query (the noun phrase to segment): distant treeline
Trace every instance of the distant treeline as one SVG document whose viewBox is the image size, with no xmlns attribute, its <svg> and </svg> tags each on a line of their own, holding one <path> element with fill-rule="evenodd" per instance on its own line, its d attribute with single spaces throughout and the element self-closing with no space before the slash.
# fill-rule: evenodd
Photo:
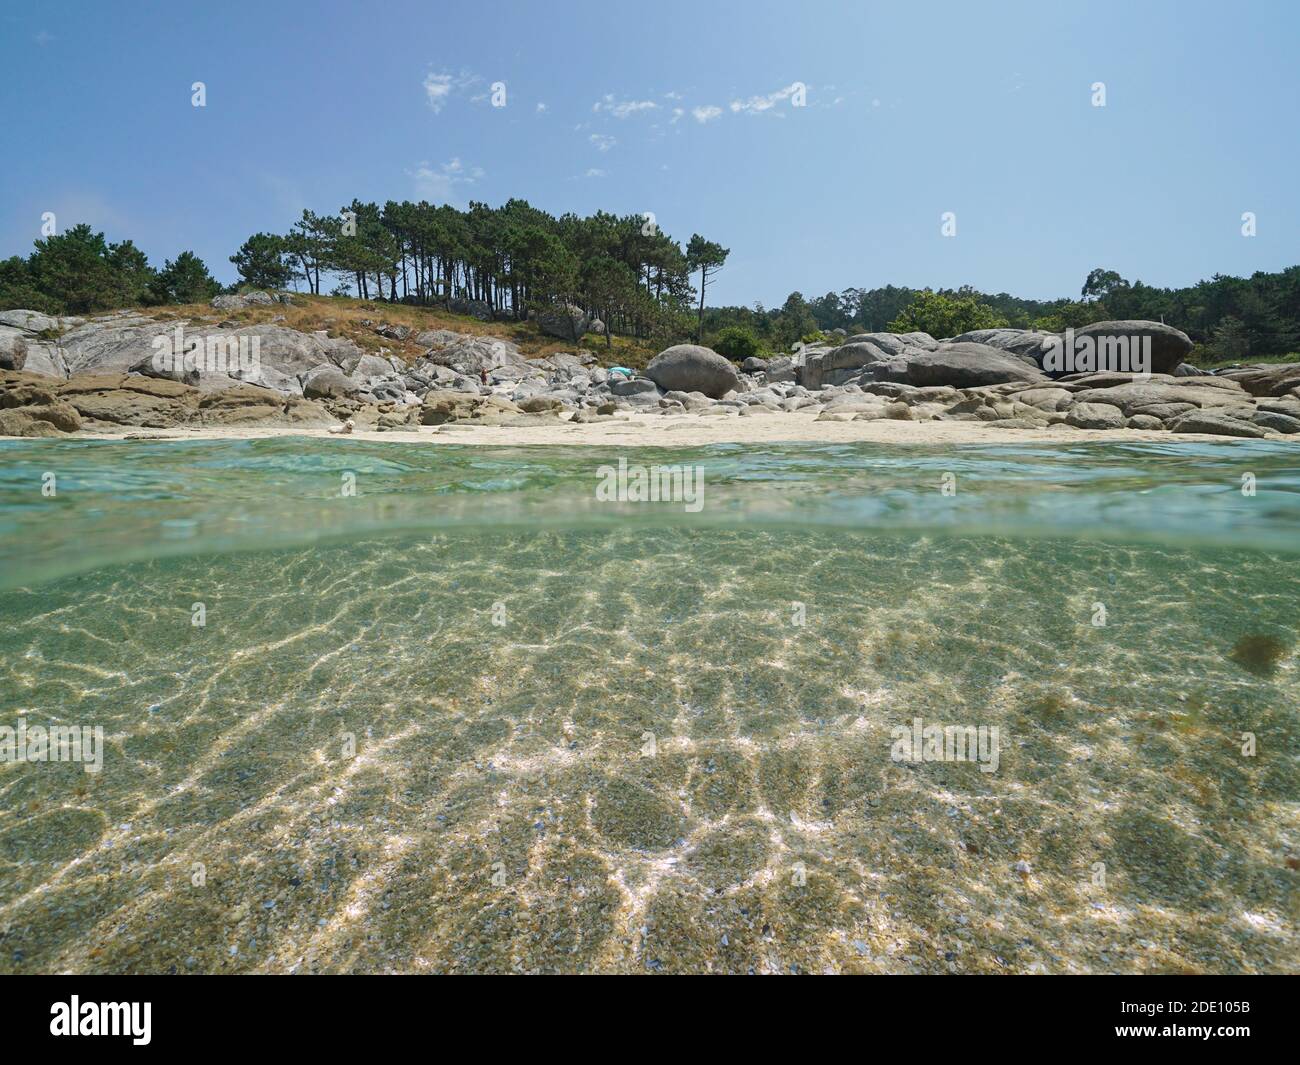
<svg viewBox="0 0 1300 1065">
<path fill-rule="evenodd" d="M 30 309 L 53 315 L 73 315 L 145 304 L 186 303 L 208 300 L 223 289 L 212 277 L 203 261 L 187 250 L 157 269 L 151 267 L 145 254 L 129 240 L 111 245 L 87 224 L 80 224 L 64 232 L 35 241 L 35 250 L 26 260 L 16 255 L 0 262 L 0 309 Z"/>
<path fill-rule="evenodd" d="M 728 258 L 729 250 L 695 233 L 683 248 L 645 215 L 554 216 L 513 198 L 500 208 L 472 202 L 467 210 L 421 202 L 363 203 L 355 200 L 332 216 L 305 210 L 285 234 L 255 233 L 229 258 L 240 274 L 239 287 L 298 290 L 425 305 L 447 305 L 456 300 L 474 301 L 495 318 L 525 319 L 529 311 L 567 301 L 601 318 L 615 335 L 669 340 L 698 335 L 731 356 L 787 350 L 792 343 L 838 327 L 850 332 L 921 329 L 939 337 L 995 325 L 1056 331 L 1107 319 L 1159 319 L 1188 332 L 1204 357 L 1240 359 L 1300 351 L 1300 266 L 1244 279 L 1219 275 L 1184 289 L 1156 288 L 1098 268 L 1088 275 L 1077 299 L 1038 301 L 961 289 L 849 288 L 809 300 L 794 291 L 779 308 L 705 307 L 709 283 Z M 127 306 L 204 302 L 223 289 L 202 261 L 188 250 L 156 269 L 130 239 L 114 244 L 83 224 L 36 241 L 32 255 L 0 261 L 0 309 L 28 308 L 52 314 L 81 314 Z"/>
<path fill-rule="evenodd" d="M 924 330 L 939 338 L 973 329 L 1003 326 L 1059 331 L 1100 321 L 1134 319 L 1163 321 L 1187 332 L 1205 357 L 1239 359 L 1251 356 L 1274 356 L 1300 351 L 1300 265 L 1275 273 L 1257 272 L 1247 279 L 1220 275 L 1182 289 L 1159 288 L 1124 279 L 1115 271 L 1093 269 L 1083 284 L 1079 298 L 1042 301 L 1022 299 L 1005 293 L 987 294 L 964 285 L 961 289 L 919 290 L 895 286 L 871 289 L 850 288 L 809 300 L 793 292 L 779 309 L 724 307 L 705 309 L 705 337 L 738 328 L 750 332 L 764 349 L 779 351 L 815 332 L 841 328 L 852 332 Z"/>
</svg>

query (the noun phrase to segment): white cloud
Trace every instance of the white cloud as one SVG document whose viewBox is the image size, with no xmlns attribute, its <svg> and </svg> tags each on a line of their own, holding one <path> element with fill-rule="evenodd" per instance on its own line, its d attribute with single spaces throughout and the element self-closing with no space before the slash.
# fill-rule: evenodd
<svg viewBox="0 0 1300 1065">
<path fill-rule="evenodd" d="M 669 124 L 675 124 L 684 116 L 685 112 L 683 108 L 675 107 L 673 110 L 673 116 Z"/>
<path fill-rule="evenodd" d="M 421 161 L 413 171 L 408 171 L 414 182 L 418 195 L 425 199 L 434 200 L 450 200 L 454 188 L 459 185 L 472 184 L 484 176 L 484 171 L 478 167 L 466 167 L 459 157 L 454 157 L 448 162 L 435 166 L 426 161 Z"/>
<path fill-rule="evenodd" d="M 614 137 L 596 133 L 592 133 L 589 137 L 589 141 L 601 152 L 608 152 L 617 142 Z"/>
<path fill-rule="evenodd" d="M 453 93 L 464 90 L 482 81 L 480 77 L 464 71 L 457 75 L 444 72 L 437 73 L 430 71 L 425 77 L 422 83 L 426 96 L 426 103 L 435 113 L 439 113 L 452 97 Z M 472 98 L 477 101 L 487 99 L 486 94 Z"/>
<path fill-rule="evenodd" d="M 746 101 L 735 100 L 730 103 L 730 110 L 734 113 L 762 113 L 770 110 L 782 101 L 791 97 L 798 83 L 793 83 L 786 87 L 765 95 L 752 96 Z"/>
<path fill-rule="evenodd" d="M 616 101 L 613 94 L 606 94 L 602 99 L 594 104 L 592 109 L 594 113 L 606 112 L 618 119 L 624 119 L 639 112 L 657 110 L 659 105 L 649 100 Z"/>
<path fill-rule="evenodd" d="M 541 113 L 545 113 L 548 109 L 548 105 L 544 102 L 539 101 L 536 105 L 536 112 L 540 114 Z"/>
<path fill-rule="evenodd" d="M 606 177 L 608 172 L 606 170 L 598 168 L 589 168 L 585 174 L 585 178 L 601 178 Z"/>
<path fill-rule="evenodd" d="M 435 113 L 440 112 L 451 94 L 453 86 L 453 77 L 449 74 L 435 74 L 431 72 L 425 76 L 423 83 L 428 105 Z"/>
<path fill-rule="evenodd" d="M 723 113 L 721 108 L 713 105 L 692 108 L 692 114 L 698 123 L 703 124 L 718 118 Z"/>
</svg>

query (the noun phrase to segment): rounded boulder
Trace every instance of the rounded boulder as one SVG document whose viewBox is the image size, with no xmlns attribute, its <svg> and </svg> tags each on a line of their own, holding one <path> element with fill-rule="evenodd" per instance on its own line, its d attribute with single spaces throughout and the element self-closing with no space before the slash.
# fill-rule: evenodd
<svg viewBox="0 0 1300 1065">
<path fill-rule="evenodd" d="M 710 349 L 701 345 L 683 344 L 672 346 L 659 354 L 646 366 L 645 375 L 666 391 L 699 392 L 710 398 L 718 399 L 739 386 L 739 377 L 733 363 Z"/>
</svg>

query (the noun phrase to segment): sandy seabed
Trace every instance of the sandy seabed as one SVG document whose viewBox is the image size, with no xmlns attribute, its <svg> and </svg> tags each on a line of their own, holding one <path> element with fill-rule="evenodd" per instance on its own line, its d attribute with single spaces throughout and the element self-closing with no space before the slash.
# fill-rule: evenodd
<svg viewBox="0 0 1300 1065">
<path fill-rule="evenodd" d="M 1252 973 L 1296 971 L 1296 661 L 1253 673 L 1231 655 L 1236 635 L 1293 626 L 1298 577 L 1269 555 L 1077 543 L 751 530 L 624 529 L 375 541 L 303 549 L 166 559 L 101 570 L 0 595 L 0 715 L 103 724 L 107 750 L 98 775 L 72 763 L 2 767 L 0 786 L 0 972 Z M 997 727 L 999 765 L 894 761 L 894 727 L 925 723 Z M 1110 588 L 1111 625 L 1089 623 L 1097 587 Z M 189 624 L 194 598 L 207 601 L 207 625 Z M 1242 753 L 1241 733 L 1259 736 L 1256 755 Z M 805 625 L 792 624 L 794 600 L 806 605 Z"/>
</svg>

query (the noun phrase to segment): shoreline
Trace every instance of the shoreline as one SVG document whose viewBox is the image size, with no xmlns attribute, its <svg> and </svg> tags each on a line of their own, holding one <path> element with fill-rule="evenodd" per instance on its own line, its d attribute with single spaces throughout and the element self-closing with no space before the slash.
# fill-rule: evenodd
<svg viewBox="0 0 1300 1065">
<path fill-rule="evenodd" d="M 798 412 L 752 416 L 659 415 L 634 412 L 597 423 L 573 424 L 558 418 L 553 425 L 496 425 L 459 422 L 410 430 L 354 431 L 349 434 L 331 434 L 328 429 L 275 426 L 251 426 L 154 429 L 124 426 L 120 432 L 79 431 L 57 438 L 68 441 L 179 441 L 276 439 L 297 437 L 390 443 L 449 444 L 481 446 L 696 447 L 718 444 L 831 444 L 862 443 L 927 446 L 1059 444 L 1103 442 L 1164 444 L 1171 441 L 1227 445 L 1242 443 L 1241 437 L 1128 429 L 1081 429 L 1060 425 L 1038 428 L 999 429 L 987 422 L 874 420 L 841 422 L 819 421 L 817 415 Z M 51 441 L 51 437 L 0 436 L 0 440 L 32 440 Z"/>
</svg>

